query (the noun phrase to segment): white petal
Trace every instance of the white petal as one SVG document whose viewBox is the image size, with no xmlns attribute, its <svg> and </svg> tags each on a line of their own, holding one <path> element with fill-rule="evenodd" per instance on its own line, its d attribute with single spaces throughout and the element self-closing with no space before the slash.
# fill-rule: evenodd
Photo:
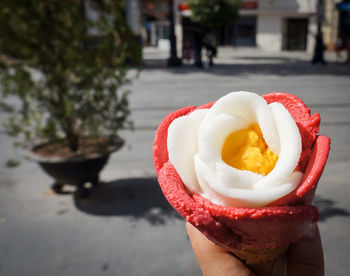
<svg viewBox="0 0 350 276">
<path fill-rule="evenodd" d="M 280 140 L 275 122 L 271 108 L 266 104 L 265 105 L 261 105 L 257 107 L 256 115 L 257 117 L 257 121 L 263 135 L 263 137 L 267 145 L 272 152 L 278 155 L 279 155 L 280 151 Z"/>
<path fill-rule="evenodd" d="M 202 125 L 207 124 L 212 119 L 220 114 L 226 114 L 242 118 L 249 124 L 258 123 L 260 127 L 266 142 L 269 147 L 274 153 L 278 154 L 280 150 L 280 144 L 277 131 L 272 112 L 265 100 L 260 96 L 251 92 L 239 91 L 241 92 L 232 92 L 222 97 L 211 107 L 203 120 Z"/>
<path fill-rule="evenodd" d="M 285 182 L 278 186 L 267 190 L 255 190 L 235 188 L 225 189 L 214 190 L 209 194 L 208 190 L 204 196 L 209 199 L 216 198 L 217 203 L 225 206 L 244 207 L 248 208 L 253 207 L 262 207 L 267 205 L 281 198 L 291 192 L 297 187 L 301 180 L 304 175 L 300 172 L 294 172 Z"/>
<path fill-rule="evenodd" d="M 215 171 L 202 161 L 199 155 L 200 154 L 195 154 L 193 160 L 194 164 L 196 173 L 198 178 L 199 185 L 201 190 L 201 194 L 208 195 L 214 194 L 213 193 L 208 184 L 208 182 L 213 182 L 215 178 Z M 216 195 L 210 198 L 215 199 Z M 210 199 L 207 197 L 206 197 L 206 198 Z"/>
<path fill-rule="evenodd" d="M 230 166 L 222 161 L 216 162 L 216 181 L 212 184 L 212 188 L 216 190 L 228 190 L 228 192 L 230 188 L 252 189 L 255 183 L 263 178 L 265 176 L 246 170 L 240 170 Z M 218 187 L 221 186 L 221 188 Z"/>
<path fill-rule="evenodd" d="M 202 123 L 198 131 L 198 151 L 201 159 L 209 165 L 211 166 L 215 166 L 215 163 L 222 160 L 222 148 L 224 143 L 226 139 L 231 133 L 241 129 L 247 128 L 249 126 L 249 122 L 248 122 L 241 117 L 225 114 L 219 114 L 206 122 L 205 124 Z"/>
<path fill-rule="evenodd" d="M 292 174 L 296 167 L 298 163 L 301 153 L 302 148 L 301 145 L 301 139 L 300 135 L 299 130 L 294 120 L 290 114 L 282 104 L 278 103 L 269 104 L 271 109 L 272 109 L 277 127 L 281 145 L 281 149 L 278 160 L 273 170 L 263 179 L 254 184 L 254 189 L 259 190 L 264 190 L 275 187 L 280 184 Z"/>
<path fill-rule="evenodd" d="M 171 123 L 168 129 L 168 135 L 167 144 L 169 159 L 180 176 L 185 185 L 193 192 L 199 192 L 199 188 L 193 162 L 193 156 L 198 152 L 197 139 L 197 135 L 199 126 L 207 111 L 207 109 L 200 109 L 194 111 L 188 115 L 177 118 Z"/>
</svg>

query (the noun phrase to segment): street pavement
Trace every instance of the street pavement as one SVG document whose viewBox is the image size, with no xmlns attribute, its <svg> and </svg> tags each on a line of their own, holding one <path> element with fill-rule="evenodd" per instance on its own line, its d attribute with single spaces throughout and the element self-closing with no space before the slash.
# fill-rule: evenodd
<svg viewBox="0 0 350 276">
<path fill-rule="evenodd" d="M 183 106 L 198 105 L 215 100 L 229 92 L 243 90 L 263 94 L 274 91 L 290 92 L 303 99 L 313 113 L 320 112 L 322 120 L 320 133 L 330 136 L 332 140 L 330 157 L 320 182 L 314 202 L 319 208 L 321 218 L 319 223 L 325 255 L 326 275 L 347 275 L 350 268 L 348 253 L 350 249 L 350 189 L 349 185 L 350 173 L 350 66 L 336 62 L 334 53 L 326 53 L 327 65 L 310 65 L 310 54 L 297 52 L 267 53 L 258 50 L 225 48 L 220 49 L 213 68 L 203 69 L 186 64 L 180 68 L 168 68 L 164 65 L 168 54 L 149 47 L 144 50 L 145 67 L 139 72 L 133 69 L 130 74 L 134 79 L 131 89 L 130 101 L 135 131 L 121 131 L 121 135 L 126 141 L 126 145 L 112 157 L 100 176 L 104 183 L 92 191 L 91 196 L 87 199 L 78 198 L 71 187 L 67 187 L 64 194 L 56 195 L 50 189 L 51 179 L 42 172 L 36 164 L 23 159 L 11 146 L 11 142 L 1 128 L 0 135 L 0 256 L 0 275 L 46 275 L 51 276 L 96 275 L 171 275 L 201 275 L 184 228 L 185 222 L 167 203 L 158 186 L 152 163 L 152 146 L 155 130 L 165 115 Z M 19 167 L 12 169 L 2 166 L 9 157 L 19 158 L 22 162 Z M 4 119 L 4 114 L 0 114 L 0 119 Z"/>
</svg>

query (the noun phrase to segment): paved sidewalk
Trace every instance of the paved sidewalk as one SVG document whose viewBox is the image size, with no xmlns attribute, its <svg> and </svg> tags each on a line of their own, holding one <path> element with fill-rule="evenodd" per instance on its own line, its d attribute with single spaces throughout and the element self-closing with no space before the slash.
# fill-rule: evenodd
<svg viewBox="0 0 350 276">
<path fill-rule="evenodd" d="M 274 64 L 279 63 L 281 64 L 303 62 L 309 62 L 312 58 L 312 54 L 302 51 L 265 52 L 255 48 L 245 48 L 223 47 L 219 47 L 217 55 L 214 59 L 214 63 L 219 64 Z M 145 47 L 143 51 L 143 55 L 146 65 L 151 66 L 166 66 L 166 62 L 169 55 L 169 50 L 160 50 L 155 47 Z M 344 63 L 346 60 L 346 52 L 342 51 L 338 60 L 334 51 L 327 51 L 325 54 L 325 61 L 332 63 Z M 205 51 L 203 49 L 202 54 L 203 62 L 206 62 Z M 185 66 L 194 62 L 192 60 L 188 62 L 184 61 Z"/>
<path fill-rule="evenodd" d="M 188 65 L 178 68 L 165 68 L 166 52 L 157 53 L 154 49 L 145 49 L 146 65 L 130 87 L 132 92 L 130 100 L 135 130 L 121 132 L 126 141 L 126 146 L 112 156 L 108 165 L 102 173 L 104 184 L 96 188 L 89 199 L 78 199 L 69 189 L 63 196 L 52 193 L 49 188 L 51 181 L 35 164 L 25 161 L 17 169 L 0 168 L 0 275 L 66 275 L 131 275 L 154 276 L 201 275 L 184 229 L 184 221 L 176 214 L 165 200 L 158 187 L 152 163 L 152 145 L 155 130 L 164 116 L 177 108 L 190 105 L 200 105 L 214 100 L 231 91 L 245 90 L 262 94 L 273 91 L 283 91 L 292 93 L 302 98 L 312 111 L 320 113 L 322 118 L 321 133 L 332 137 L 332 149 L 326 169 L 319 183 L 315 203 L 320 209 L 321 219 L 319 223 L 324 249 L 327 275 L 338 276 L 347 275 L 350 268 L 347 254 L 350 250 L 350 186 L 350 149 L 349 145 L 350 127 L 350 67 L 330 60 L 327 66 L 309 64 L 310 56 L 304 53 L 285 53 L 273 54 L 247 49 L 219 49 L 219 56 L 214 67 L 207 70 Z M 10 140 L 0 129 L 0 160 L 2 164 L 12 152 Z M 133 69 L 131 76 L 138 73 Z"/>
</svg>

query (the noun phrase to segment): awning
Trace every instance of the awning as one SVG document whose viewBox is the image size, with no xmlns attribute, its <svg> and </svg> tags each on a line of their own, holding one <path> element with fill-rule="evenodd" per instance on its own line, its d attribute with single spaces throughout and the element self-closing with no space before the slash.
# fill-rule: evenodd
<svg viewBox="0 0 350 276">
<path fill-rule="evenodd" d="M 337 10 L 338 9 L 340 11 L 350 11 L 350 2 L 346 1 L 342 1 L 344 2 L 337 3 L 335 6 Z"/>
</svg>

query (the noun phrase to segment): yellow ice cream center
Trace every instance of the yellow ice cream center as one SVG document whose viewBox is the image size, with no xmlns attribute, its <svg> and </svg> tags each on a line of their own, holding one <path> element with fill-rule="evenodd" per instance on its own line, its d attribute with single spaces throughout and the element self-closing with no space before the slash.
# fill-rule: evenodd
<svg viewBox="0 0 350 276">
<path fill-rule="evenodd" d="M 233 167 L 240 170 L 248 170 L 260 174 L 267 175 L 275 166 L 278 159 L 278 155 L 274 154 L 268 147 L 264 139 L 260 128 L 258 124 L 252 124 L 247 128 L 231 133 L 225 140 L 222 150 L 222 158 L 224 162 Z"/>
</svg>

